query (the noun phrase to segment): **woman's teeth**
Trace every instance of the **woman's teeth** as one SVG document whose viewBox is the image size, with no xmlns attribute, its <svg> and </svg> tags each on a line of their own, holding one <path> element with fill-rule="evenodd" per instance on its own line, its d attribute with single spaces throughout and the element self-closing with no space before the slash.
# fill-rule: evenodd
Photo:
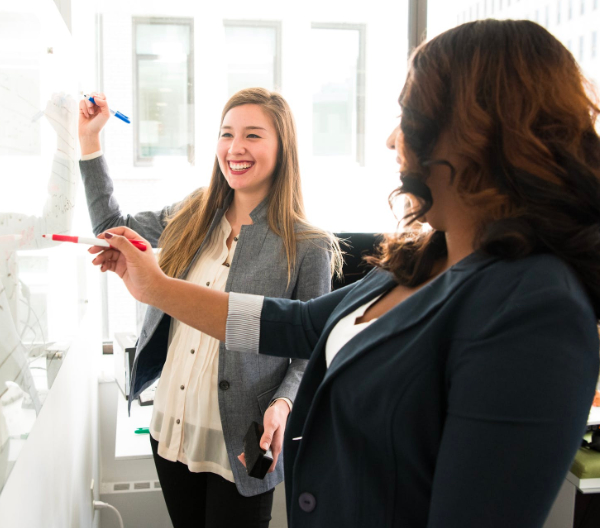
<svg viewBox="0 0 600 528">
<path fill-rule="evenodd" d="M 229 165 L 231 169 L 235 171 L 239 171 L 247 169 L 251 167 L 253 163 L 235 163 L 229 162 Z"/>
</svg>

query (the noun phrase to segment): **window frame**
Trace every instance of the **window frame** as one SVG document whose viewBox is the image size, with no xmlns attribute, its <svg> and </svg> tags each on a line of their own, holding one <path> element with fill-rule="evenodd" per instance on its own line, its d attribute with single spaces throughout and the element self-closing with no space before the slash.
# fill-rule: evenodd
<svg viewBox="0 0 600 528">
<path fill-rule="evenodd" d="M 276 38 L 275 43 L 275 55 L 273 77 L 273 82 L 274 84 L 273 91 L 281 92 L 282 88 L 282 25 L 281 21 L 273 20 L 267 20 L 259 19 L 255 20 L 223 19 L 223 27 L 231 27 L 260 28 L 275 29 L 275 34 Z"/>
<path fill-rule="evenodd" d="M 158 55 L 142 54 L 137 54 L 137 31 L 138 25 L 178 25 L 189 26 L 190 34 L 190 49 L 187 59 L 187 89 L 188 105 L 193 109 L 195 104 L 194 93 L 195 80 L 194 59 L 195 50 L 194 41 L 194 17 L 132 17 L 132 60 L 133 68 L 132 97 L 135 104 L 135 112 L 133 122 L 133 158 L 135 167 L 153 167 L 155 157 L 141 156 L 139 121 L 140 116 L 139 101 L 139 59 L 149 59 L 158 58 Z M 194 165 L 195 153 L 195 117 L 193 113 L 188 122 L 188 141 L 187 158 L 190 165 Z"/>
<path fill-rule="evenodd" d="M 311 25 L 311 31 L 314 29 L 339 30 L 351 30 L 358 31 L 359 37 L 359 50 L 357 64 L 356 105 L 357 116 L 356 123 L 356 153 L 355 160 L 361 168 L 366 165 L 366 147 L 365 143 L 366 135 L 366 32 L 367 24 L 314 22 Z"/>
</svg>

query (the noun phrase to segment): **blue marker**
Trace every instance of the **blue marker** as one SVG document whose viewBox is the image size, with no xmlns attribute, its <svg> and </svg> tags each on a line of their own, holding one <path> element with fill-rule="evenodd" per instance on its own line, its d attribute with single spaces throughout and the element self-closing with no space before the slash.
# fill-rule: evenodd
<svg viewBox="0 0 600 528">
<path fill-rule="evenodd" d="M 130 119 L 126 116 L 120 112 L 112 110 L 109 107 L 109 112 L 113 115 L 126 123 L 130 123 Z M 96 104 L 94 98 L 85 94 L 82 96 L 94 104 Z"/>
</svg>

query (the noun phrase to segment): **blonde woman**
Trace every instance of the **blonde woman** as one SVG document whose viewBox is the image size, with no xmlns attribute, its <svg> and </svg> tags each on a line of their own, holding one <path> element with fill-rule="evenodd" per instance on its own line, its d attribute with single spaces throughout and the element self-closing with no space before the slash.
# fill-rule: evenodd
<svg viewBox="0 0 600 528">
<path fill-rule="evenodd" d="M 113 195 L 113 187 L 99 143 L 99 133 L 110 116 L 104 94 L 94 94 L 96 105 L 81 100 L 79 130 L 82 155 L 81 169 L 94 231 L 98 234 L 113 226 L 127 226 L 142 234 L 155 247 L 161 247 L 160 264 L 166 275 L 220 291 L 234 291 L 293 299 L 307 300 L 330 291 L 332 251 L 338 245 L 328 234 L 308 224 L 303 207 L 294 120 L 286 101 L 279 95 L 259 88 L 242 90 L 233 96 L 224 107 L 210 186 L 161 211 L 123 216 Z M 305 361 L 224 353 L 224 344 L 150 306 L 138 342 L 131 380 L 131 398 L 135 398 L 160 376 L 150 429 L 154 460 L 174 528 L 189 526 L 200 527 L 267 527 L 270 521 L 274 487 L 283 480 L 281 449 L 285 427 L 305 366 Z M 249 477 L 237 457 L 242 452 L 244 436 L 252 420 L 264 423 L 265 432 L 261 441 L 269 443 L 275 459 L 264 481 Z"/>
</svg>

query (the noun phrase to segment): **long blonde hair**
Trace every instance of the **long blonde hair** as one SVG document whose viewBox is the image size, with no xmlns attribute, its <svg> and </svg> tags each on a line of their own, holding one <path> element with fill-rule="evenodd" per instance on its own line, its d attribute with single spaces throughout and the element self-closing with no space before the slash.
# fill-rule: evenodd
<svg viewBox="0 0 600 528">
<path fill-rule="evenodd" d="M 250 88 L 239 91 L 230 98 L 222 111 L 221 124 L 229 111 L 235 107 L 248 104 L 258 105 L 271 117 L 278 136 L 278 148 L 276 164 L 269 193 L 267 218 L 270 229 L 283 240 L 287 260 L 288 284 L 294 271 L 296 258 L 296 242 L 301 239 L 324 239 L 329 241 L 332 254 L 332 273 L 340 274 L 342 259 L 338 241 L 333 235 L 309 224 L 306 218 L 301 187 L 296 130 L 292 113 L 285 99 L 280 95 L 262 88 Z M 211 180 L 207 188 L 197 190 L 185 199 L 170 219 L 157 244 L 162 248 L 160 258 L 160 267 L 170 277 L 179 277 L 187 268 L 206 237 L 217 209 L 222 208 L 231 190 L 215 157 Z"/>
</svg>

